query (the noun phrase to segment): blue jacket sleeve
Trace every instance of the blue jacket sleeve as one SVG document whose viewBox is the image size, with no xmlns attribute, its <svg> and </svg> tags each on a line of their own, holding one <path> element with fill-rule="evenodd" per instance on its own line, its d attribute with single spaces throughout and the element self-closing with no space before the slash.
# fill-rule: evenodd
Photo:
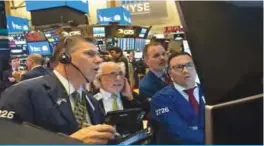
<svg viewBox="0 0 264 146">
<path fill-rule="evenodd" d="M 33 117 L 34 113 L 34 110 L 30 99 L 31 97 L 30 91 L 26 88 L 23 86 L 17 85 L 13 85 L 15 86 L 12 86 L 7 89 L 2 93 L 0 103 L 0 118 L 4 118 L 16 121 L 17 122 L 27 122 L 34 123 Z"/>
<path fill-rule="evenodd" d="M 185 121 L 181 119 L 181 118 L 177 112 L 176 110 L 175 112 L 174 102 L 170 97 L 166 97 L 160 94 L 157 94 L 153 96 L 151 103 L 151 115 L 154 121 L 155 120 L 158 124 L 162 124 L 162 127 L 165 127 L 167 132 L 174 138 L 180 138 L 180 140 L 190 144 L 203 144 L 204 140 L 204 135 L 203 131 L 198 129 L 194 129 L 185 123 Z"/>
</svg>

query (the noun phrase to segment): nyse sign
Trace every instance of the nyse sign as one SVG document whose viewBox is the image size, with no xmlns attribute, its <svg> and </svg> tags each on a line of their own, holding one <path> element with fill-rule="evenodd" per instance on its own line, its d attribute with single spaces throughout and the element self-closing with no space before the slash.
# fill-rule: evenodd
<svg viewBox="0 0 264 146">
<path fill-rule="evenodd" d="M 130 11 L 132 15 L 135 14 L 139 14 L 150 13 L 150 2 L 141 2 L 139 3 L 135 3 L 127 4 L 123 5 L 123 7 Z"/>
<path fill-rule="evenodd" d="M 134 30 L 126 29 L 118 29 L 118 34 L 129 35 L 134 35 L 135 33 L 135 31 Z"/>
</svg>

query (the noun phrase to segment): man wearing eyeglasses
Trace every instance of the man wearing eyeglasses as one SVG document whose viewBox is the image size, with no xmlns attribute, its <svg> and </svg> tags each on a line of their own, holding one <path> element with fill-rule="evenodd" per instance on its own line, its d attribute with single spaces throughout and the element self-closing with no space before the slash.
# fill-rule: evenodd
<svg viewBox="0 0 264 146">
<path fill-rule="evenodd" d="M 195 82 L 196 76 L 196 72 L 195 67 L 193 63 L 192 57 L 187 53 L 182 53 L 173 53 L 169 56 L 168 63 L 168 71 L 172 81 L 173 81 L 173 84 L 169 85 L 158 92 L 152 97 L 151 104 L 151 109 L 152 121 L 155 126 L 154 129 L 156 141 L 157 144 L 204 144 L 204 113 L 205 103 L 203 95 L 203 91 L 201 90 L 200 85 Z"/>
<path fill-rule="evenodd" d="M 95 87 L 99 88 L 99 92 L 93 96 L 101 103 L 101 104 L 103 112 L 106 114 L 107 112 L 126 109 L 133 108 L 139 106 L 137 101 L 133 97 L 131 90 L 131 89 L 126 78 L 125 77 L 125 67 L 124 63 L 106 62 L 105 62 L 100 65 L 98 72 L 94 81 Z"/>
</svg>

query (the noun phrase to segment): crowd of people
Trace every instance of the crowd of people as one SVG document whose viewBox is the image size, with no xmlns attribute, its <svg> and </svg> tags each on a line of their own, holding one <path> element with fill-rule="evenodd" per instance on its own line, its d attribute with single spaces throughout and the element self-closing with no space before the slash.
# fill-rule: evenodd
<svg viewBox="0 0 264 146">
<path fill-rule="evenodd" d="M 196 74 L 191 55 L 187 53 L 172 52 L 169 56 L 162 45 L 156 42 L 152 42 L 143 48 L 143 56 L 145 64 L 148 66 L 149 70 L 139 82 L 136 72 L 136 66 L 133 52 L 131 52 L 128 58 L 124 55 L 122 49 L 117 47 L 108 48 L 109 55 L 106 54 L 102 57 L 95 43 L 91 39 L 79 37 L 67 37 L 58 44 L 51 63 L 53 67 L 47 68 L 43 67 L 44 58 L 38 54 L 29 55 L 26 60 L 27 72 L 18 70 L 19 62 L 19 58 L 13 56 L 10 60 L 11 70 L 3 72 L 3 82 L 6 89 L 1 93 L 0 102 L 0 111 L 5 110 L 11 116 L 3 117 L 17 122 L 28 122 L 54 132 L 65 134 L 89 144 L 105 144 L 114 139 L 117 131 L 112 125 L 108 125 L 104 123 L 105 116 L 108 112 L 134 108 L 141 108 L 147 112 L 146 120 L 148 120 L 153 133 L 151 144 L 204 144 L 204 108 L 205 102 L 200 85 L 195 82 Z M 138 81 L 139 94 L 133 91 L 137 86 Z"/>
</svg>

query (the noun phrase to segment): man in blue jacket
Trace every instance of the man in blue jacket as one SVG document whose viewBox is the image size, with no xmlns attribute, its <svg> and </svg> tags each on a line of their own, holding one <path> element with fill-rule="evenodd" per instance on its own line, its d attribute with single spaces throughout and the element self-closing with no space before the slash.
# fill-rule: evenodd
<svg viewBox="0 0 264 146">
<path fill-rule="evenodd" d="M 195 82 L 196 77 L 196 73 L 192 58 L 188 53 L 172 53 L 168 60 L 169 67 L 168 71 L 173 82 L 173 84 L 169 85 L 158 92 L 152 97 L 151 104 L 151 113 L 156 142 L 158 144 L 204 144 L 204 113 L 205 103 L 202 91 L 200 85 Z"/>
<path fill-rule="evenodd" d="M 158 91 L 165 87 L 167 85 L 166 82 L 166 78 L 167 74 L 165 71 L 167 59 L 166 51 L 165 50 L 161 44 L 157 42 L 152 42 L 144 47 L 143 52 L 144 60 L 147 65 L 148 65 L 149 69 L 149 71 L 140 82 L 139 88 L 139 92 L 141 96 L 145 97 L 150 98 Z"/>
<path fill-rule="evenodd" d="M 56 49 L 60 49 L 59 63 L 58 64 L 51 75 L 26 80 L 12 86 L 3 93 L 0 102 L 0 109 L 1 113 L 7 113 L 1 115 L 1 118 L 10 119 L 17 122 L 28 122 L 54 132 L 59 133 L 63 133 L 89 144 L 105 144 L 114 137 L 115 130 L 112 126 L 106 125 L 100 125 L 103 121 L 104 116 L 100 110 L 99 105 L 86 90 L 81 87 L 88 82 L 92 82 L 97 72 L 99 65 L 102 61 L 98 54 L 97 47 L 92 42 L 87 39 L 79 37 L 68 37 L 60 42 Z"/>
</svg>

